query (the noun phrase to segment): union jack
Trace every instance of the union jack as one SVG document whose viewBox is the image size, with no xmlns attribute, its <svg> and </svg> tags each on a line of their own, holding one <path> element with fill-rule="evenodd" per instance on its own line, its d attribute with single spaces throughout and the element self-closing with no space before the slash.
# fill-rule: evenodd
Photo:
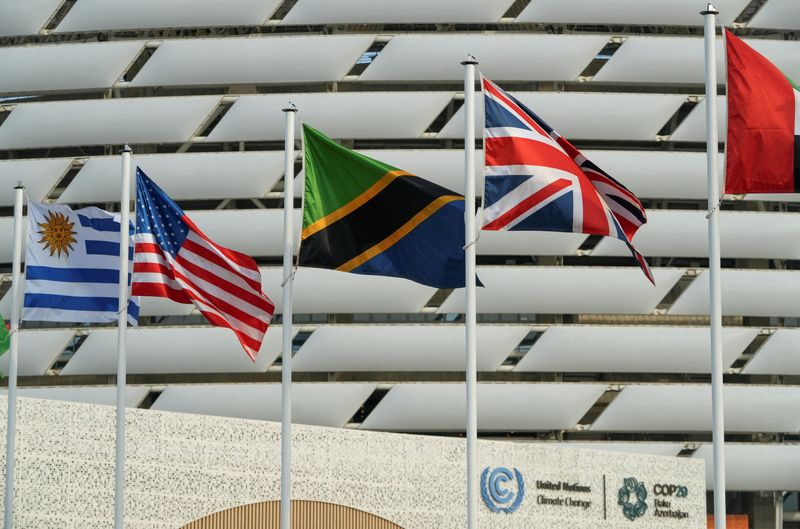
<svg viewBox="0 0 800 529">
<path fill-rule="evenodd" d="M 482 76 L 485 110 L 484 146 L 485 156 L 484 230 L 507 230 L 572 232 L 614 237 L 624 242 L 648 279 L 655 284 L 653 275 L 645 259 L 634 247 L 631 240 L 637 229 L 647 221 L 644 207 L 634 194 L 590 161 L 576 148 L 518 100 Z"/>
</svg>

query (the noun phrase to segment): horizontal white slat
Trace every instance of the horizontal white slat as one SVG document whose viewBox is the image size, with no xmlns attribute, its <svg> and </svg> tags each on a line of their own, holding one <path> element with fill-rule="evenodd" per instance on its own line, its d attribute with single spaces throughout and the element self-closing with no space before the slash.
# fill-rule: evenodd
<svg viewBox="0 0 800 529">
<path fill-rule="evenodd" d="M 503 80 L 575 80 L 607 42 L 607 37 L 600 36 L 552 35 L 488 35 L 474 34 L 418 35 L 412 34 L 395 36 L 360 76 L 358 81 L 418 81 L 463 80 L 464 68 L 460 63 L 469 53 L 480 58 L 482 74 L 492 79 Z M 541 53 L 546 48 L 549 53 Z"/>
<path fill-rule="evenodd" d="M 550 313 L 563 314 L 596 313 L 642 314 L 650 313 L 683 274 L 683 269 L 653 269 L 657 286 L 652 285 L 637 267 L 620 268 L 520 266 L 516 267 L 478 267 L 477 274 L 486 287 L 477 289 L 477 308 L 479 313 Z M 460 289 L 453 292 L 437 311 L 441 313 L 464 313 L 464 292 Z"/>
<path fill-rule="evenodd" d="M 700 84 L 704 83 L 704 46 L 702 38 L 673 37 L 648 37 L 634 36 L 628 38 L 594 77 L 594 81 L 610 82 L 661 83 L 687 83 Z M 800 50 L 800 43 L 793 41 L 761 39 L 745 39 L 746 43 L 765 56 L 788 76 L 796 79 L 800 74 L 800 65 L 796 59 Z M 725 82 L 726 70 L 724 58 L 724 47 L 720 36 L 717 40 L 717 74 L 720 85 Z"/>
<path fill-rule="evenodd" d="M 282 111 L 291 101 L 299 108 L 300 119 L 329 136 L 337 138 L 417 138 L 425 131 L 452 98 L 454 92 L 339 92 L 333 93 L 278 94 L 241 96 L 208 136 L 208 141 L 279 140 L 284 139 L 284 123 Z M 297 137 L 301 136 L 302 128 L 297 126 Z"/>
<path fill-rule="evenodd" d="M 14 188 L 20 181 L 25 187 L 25 194 L 32 200 L 38 201 L 42 199 L 66 172 L 72 160 L 68 158 L 52 158 L 50 159 L 8 160 L 0 160 L 0 206 L 8 206 L 13 205 L 15 198 Z"/>
<path fill-rule="evenodd" d="M 33 376 L 45 374 L 68 344 L 70 339 L 75 335 L 73 330 L 24 330 L 20 332 L 18 358 L 18 375 L 23 376 Z M 9 366 L 10 354 L 3 354 L 0 358 L 0 372 L 7 376 L 9 372 Z M 8 318 L 9 314 L 3 313 L 4 318 Z"/>
<path fill-rule="evenodd" d="M 794 0 L 770 0 L 760 8 L 748 24 L 748 27 L 759 28 L 794 29 L 800 29 L 800 13 Z"/>
<path fill-rule="evenodd" d="M 692 0 L 671 0 L 667 1 L 655 0 L 607 0 L 600 2 L 593 0 L 534 0 L 517 18 L 515 22 L 606 24 L 691 25 L 697 26 L 703 24 L 703 18 L 697 13 L 706 5 Z M 748 4 L 749 0 L 719 0 L 713 3 L 719 11 L 722 24 L 730 25 Z"/>
<path fill-rule="evenodd" d="M 725 443 L 725 482 L 727 491 L 788 491 L 800 489 L 800 445 L 788 444 L 751 444 Z M 694 458 L 705 459 L 706 479 L 707 490 L 713 490 L 714 477 L 713 452 L 711 444 L 704 444 L 693 454 Z"/>
<path fill-rule="evenodd" d="M 706 142 L 706 100 L 702 99 L 691 111 L 672 134 L 669 140 L 683 142 L 687 141 L 694 142 Z M 727 134 L 727 99 L 724 95 L 717 98 L 717 121 L 719 137 L 719 142 L 725 142 Z"/>
<path fill-rule="evenodd" d="M 281 384 L 256 384 L 238 385 L 216 384 L 201 386 L 168 386 L 153 404 L 151 409 L 273 421 L 281 421 Z M 371 384 L 334 384 L 320 383 L 310 384 L 294 383 L 292 394 L 292 421 L 296 423 L 336 427 L 345 425 L 376 387 Z"/>
<path fill-rule="evenodd" d="M 227 329 L 215 327 L 156 328 L 146 327 L 127 330 L 127 369 L 130 374 L 145 373 L 264 372 L 280 354 L 282 330 L 280 326 L 270 326 L 255 362 L 251 361 L 242 348 L 233 332 Z M 75 354 L 61 371 L 61 375 L 112 374 L 116 372 L 117 329 L 99 329 L 91 332 Z"/>
<path fill-rule="evenodd" d="M 345 76 L 361 55 L 373 43 L 374 35 L 344 35 L 318 36 L 303 36 L 255 38 L 226 38 L 171 40 L 163 42 L 132 81 L 131 86 L 213 85 L 220 84 L 326 82 L 338 81 Z M 202 58 L 203 68 L 197 68 L 198 57 Z"/>
<path fill-rule="evenodd" d="M 722 211 L 720 217 L 721 257 L 738 258 L 800 259 L 800 215 L 791 213 L 744 212 Z M 652 210 L 648 213 L 648 222 L 639 229 L 634 239 L 637 249 L 647 256 L 708 257 L 708 224 L 705 211 Z M 627 246 L 615 239 L 605 238 L 592 250 L 592 256 L 624 256 L 630 254 Z"/>
<path fill-rule="evenodd" d="M 35 34 L 39 32 L 62 3 L 62 0 L 26 0 L 22 2 L 14 1 L 7 1 L 0 3 L 0 36 L 7 36 Z"/>
<path fill-rule="evenodd" d="M 132 166 L 138 166 L 172 198 L 178 200 L 241 198 L 263 197 L 283 175 L 283 151 L 248 152 L 233 152 L 132 155 Z M 118 202 L 120 197 L 119 182 L 121 170 L 121 156 L 116 156 L 90 158 L 59 198 L 59 202 L 74 203 L 101 202 Z M 131 197 L 135 196 L 135 177 L 131 177 Z"/>
<path fill-rule="evenodd" d="M 709 347 L 710 335 L 708 327 L 624 326 L 553 326 L 544 333 L 515 367 L 515 371 L 538 371 L 567 372 L 708 373 L 710 369 Z M 726 327 L 723 332 L 723 364 L 725 368 L 729 367 L 758 333 L 757 328 L 732 328 Z"/>
<path fill-rule="evenodd" d="M 321 327 L 314 331 L 294 357 L 293 369 L 302 371 L 464 371 L 464 328 L 460 325 L 443 326 L 439 325 L 348 325 Z M 528 333 L 529 328 L 518 326 L 481 326 L 477 329 L 478 371 L 495 371 Z"/>
<path fill-rule="evenodd" d="M 294 25 L 344 23 L 359 23 L 382 22 L 391 23 L 414 22 L 424 23 L 447 22 L 496 22 L 511 5 L 512 0 L 439 0 L 432 2 L 425 0 L 408 0 L 401 2 L 389 0 L 339 0 L 332 2 L 325 0 L 299 0 L 280 23 L 284 25 Z"/>
<path fill-rule="evenodd" d="M 279 0 L 227 0 L 223 3 L 213 0 L 172 0 L 166 3 L 159 0 L 139 0 L 132 2 L 121 0 L 79 0 L 55 30 L 61 32 L 150 28 L 208 26 L 258 25 L 263 23 L 279 4 Z"/>
<path fill-rule="evenodd" d="M 795 317 L 800 316 L 800 272 L 783 270 L 739 270 L 723 269 L 721 273 L 722 297 L 722 315 L 759 316 L 782 316 Z M 688 314 L 704 315 L 708 314 L 708 271 L 703 271 L 678 298 L 669 310 L 669 314 L 690 315 Z"/>
<path fill-rule="evenodd" d="M 120 42 L 65 44 L 38 46 L 6 47 L 0 48 L 0 64 L 3 64 L 4 74 L 0 79 L 0 93 L 15 93 L 63 90 L 104 89 L 111 87 L 122 75 L 144 46 L 144 41 L 122 41 Z"/>
<path fill-rule="evenodd" d="M 420 311 L 437 290 L 405 279 L 348 273 L 325 269 L 307 268 L 299 268 L 296 273 L 293 289 L 293 310 L 298 313 L 415 313 Z M 281 288 L 283 273 L 282 268 L 261 268 L 264 290 L 276 305 L 276 313 L 282 310 Z"/>
<path fill-rule="evenodd" d="M 220 101 L 219 96 L 197 96 L 191 97 L 140 98 L 88 100 L 18 104 L 0 128 L 0 149 L 16 149 L 49 146 L 95 145 L 131 143 L 175 143 L 187 141 Z"/>
<path fill-rule="evenodd" d="M 625 387 L 594 423 L 591 429 L 601 431 L 711 431 L 711 385 L 666 385 L 634 385 Z M 786 412 L 800 407 L 800 387 L 776 386 L 754 386 L 726 385 L 724 393 L 725 427 L 727 432 L 798 432 L 800 428 L 800 415 Z"/>
<path fill-rule="evenodd" d="M 583 154 L 610 175 L 621 182 L 640 198 L 705 199 L 707 194 L 706 171 L 706 153 L 702 152 L 606 150 L 585 150 Z M 720 155 L 720 165 L 724 155 Z"/>
<path fill-rule="evenodd" d="M 560 134 L 569 139 L 636 140 L 654 140 L 656 135 L 685 100 L 687 96 L 668 94 L 597 93 L 566 92 L 513 92 L 512 94 L 539 116 Z M 462 138 L 464 131 L 464 109 L 462 106 L 437 136 L 443 138 Z M 481 137 L 484 124 L 483 95 L 477 93 L 475 110 L 476 120 L 476 137 Z"/>
<path fill-rule="evenodd" d="M 18 396 L 25 398 L 33 398 L 95 404 L 112 406 L 116 404 L 116 387 L 111 386 L 103 387 L 85 387 L 71 386 L 69 387 L 24 387 L 18 389 Z M 150 387 L 128 386 L 125 390 L 125 407 L 134 408 L 138 406 L 149 392 Z M 7 395 L 7 390 L 3 389 L 0 394 Z"/>
<path fill-rule="evenodd" d="M 800 329 L 778 329 L 758 350 L 754 357 L 747 363 L 741 372 L 748 374 L 800 375 L 800 355 L 798 351 L 800 347 Z"/>
<path fill-rule="evenodd" d="M 600 384 L 494 384 L 485 383 L 477 385 L 478 427 L 483 431 L 572 429 L 605 390 L 607 386 Z M 466 413 L 465 388 L 463 384 L 431 384 L 396 384 L 386 395 L 361 425 L 362 429 L 380 430 L 447 431 L 465 429 Z M 532 403 L 557 403 L 558 405 L 532 405 Z"/>
</svg>

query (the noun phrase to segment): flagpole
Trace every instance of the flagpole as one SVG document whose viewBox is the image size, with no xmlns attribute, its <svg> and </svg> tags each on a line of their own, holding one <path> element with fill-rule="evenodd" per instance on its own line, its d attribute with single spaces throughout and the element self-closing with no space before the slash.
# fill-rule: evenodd
<svg viewBox="0 0 800 529">
<path fill-rule="evenodd" d="M 710 323 L 711 345 L 713 465 L 714 475 L 714 516 L 716 529 L 726 529 L 726 498 L 724 446 L 723 375 L 722 346 L 721 339 L 722 330 L 721 307 L 721 269 L 719 219 L 720 194 L 717 163 L 718 155 L 716 44 L 716 17 L 719 13 L 710 2 L 706 10 L 701 12 L 704 18 L 706 114 L 707 142 L 707 166 L 708 210 Z"/>
<path fill-rule="evenodd" d="M 120 219 L 120 248 L 118 314 L 118 339 L 116 413 L 116 436 L 114 529 L 123 529 L 124 517 L 124 471 L 125 443 L 125 400 L 126 378 L 126 339 L 129 290 L 128 283 L 129 218 L 130 196 L 131 149 L 126 143 L 121 152 L 122 169 L 121 180 Z"/>
<path fill-rule="evenodd" d="M 283 271 L 282 370 L 282 382 L 281 386 L 282 398 L 281 431 L 281 488 L 280 529 L 291 529 L 291 454 L 292 442 L 291 411 L 292 357 L 293 324 L 292 313 L 293 259 L 294 255 L 293 234 L 294 192 L 294 155 L 295 117 L 298 108 L 293 106 L 282 109 L 285 115 L 285 156 L 284 179 L 284 232 Z"/>
<path fill-rule="evenodd" d="M 20 305 L 21 258 L 22 244 L 22 215 L 24 195 L 24 187 L 20 182 L 15 188 L 13 262 L 12 267 L 12 303 L 10 327 L 9 371 L 8 376 L 7 411 L 6 470 L 4 496 L 4 529 L 13 529 L 14 472 L 15 466 L 15 445 L 17 390 L 17 366 L 19 337 Z"/>
<path fill-rule="evenodd" d="M 474 95 L 475 71 L 478 63 L 472 56 L 467 60 L 462 62 L 465 74 L 464 82 L 465 136 L 465 154 L 465 282 L 466 304 L 465 310 L 466 326 L 466 364 L 467 438 L 467 529 L 477 529 L 478 505 L 477 501 L 478 487 L 476 456 L 477 444 L 477 363 L 476 340 L 476 234 L 474 153 L 475 147 L 475 100 Z"/>
</svg>

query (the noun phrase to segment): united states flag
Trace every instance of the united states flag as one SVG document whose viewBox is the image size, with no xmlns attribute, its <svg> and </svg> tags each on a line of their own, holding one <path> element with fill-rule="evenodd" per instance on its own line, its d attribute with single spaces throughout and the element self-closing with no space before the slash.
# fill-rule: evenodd
<svg viewBox="0 0 800 529">
<path fill-rule="evenodd" d="M 484 230 L 524 230 L 573 232 L 615 237 L 626 244 L 647 278 L 654 283 L 654 279 L 646 260 L 632 245 L 631 239 L 639 227 L 646 222 L 645 211 L 640 201 L 626 188 L 596 166 L 527 107 L 486 78 L 482 78 L 485 107 L 485 123 L 484 138 L 486 187 L 484 195 L 485 215 Z"/>
<path fill-rule="evenodd" d="M 132 289 L 133 295 L 164 297 L 180 303 L 193 304 L 213 325 L 232 329 L 250 358 L 254 360 L 260 348 L 266 331 L 274 313 L 274 304 L 261 290 L 261 275 L 254 260 L 243 254 L 222 247 L 207 238 L 185 214 L 183 210 L 137 167 L 137 193 L 136 224 Z"/>
</svg>

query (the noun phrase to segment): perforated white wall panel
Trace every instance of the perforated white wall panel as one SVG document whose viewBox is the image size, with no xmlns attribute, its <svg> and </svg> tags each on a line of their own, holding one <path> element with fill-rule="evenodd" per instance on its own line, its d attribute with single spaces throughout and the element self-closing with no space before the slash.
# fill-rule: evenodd
<svg viewBox="0 0 800 529">
<path fill-rule="evenodd" d="M 657 286 L 652 286 L 638 268 L 550 267 L 478 267 L 477 274 L 486 287 L 477 289 L 477 307 L 479 313 L 607 313 L 646 314 L 653 310 L 682 275 L 683 269 L 653 269 Z M 464 313 L 464 291 L 456 289 L 437 311 L 441 313 Z"/>
<path fill-rule="evenodd" d="M 478 384 L 478 426 L 481 431 L 504 430 L 544 430 L 573 428 L 588 410 L 605 391 L 606 385 L 596 384 L 485 384 Z M 461 384 L 431 384 L 396 384 L 386 395 L 361 425 L 361 429 L 386 430 L 441 431 L 463 430 L 465 426 L 466 410 L 465 386 Z M 537 403 L 559 403 L 552 406 L 532 406 Z"/>
<path fill-rule="evenodd" d="M 482 35 L 478 34 L 462 35 L 412 35 L 395 36 L 359 78 L 360 81 L 404 81 L 463 80 L 464 67 L 460 64 L 470 53 L 481 61 L 481 73 L 491 79 L 504 80 L 575 80 L 607 42 L 607 37 L 601 36 L 537 35 Z M 543 49 L 552 50 L 542 54 Z"/>
<path fill-rule="evenodd" d="M 0 161 L 0 206 L 13 206 L 15 194 L 14 188 L 20 181 L 25 187 L 25 193 L 30 199 L 40 201 L 64 174 L 73 160 L 69 158 L 51 158 L 47 159 L 17 160 L 6 160 Z"/>
<path fill-rule="evenodd" d="M 0 217 L 0 262 L 5 263 L 11 263 L 13 258 L 14 226 L 13 217 Z M 23 236 L 22 245 L 22 259 L 25 260 L 26 237 Z M 23 216 L 22 225 L 25 231 L 28 225 L 27 216 Z M 7 316 L 10 313 L 6 312 Z"/>
<path fill-rule="evenodd" d="M 800 13 L 794 0 L 771 0 L 761 7 L 749 23 L 747 27 L 760 28 L 800 29 Z"/>
<path fill-rule="evenodd" d="M 800 215 L 791 213 L 742 212 L 722 211 L 720 217 L 721 252 L 723 257 L 744 258 L 799 259 L 800 253 Z M 638 250 L 647 256 L 708 257 L 708 224 L 705 211 L 651 210 L 647 212 L 648 222 L 637 231 L 634 241 Z M 630 254 L 627 246 L 615 239 L 605 238 L 591 251 L 593 256 L 624 256 Z"/>
<path fill-rule="evenodd" d="M 22 35 L 35 34 L 45 25 L 57 8 L 61 5 L 62 0 L 25 0 L 24 2 L 8 1 L 0 3 L 0 36 Z"/>
<path fill-rule="evenodd" d="M 68 387 L 25 387 L 17 389 L 20 397 L 55 400 L 112 406 L 116 404 L 116 387 L 111 386 L 105 387 L 87 387 L 72 386 Z M 149 387 L 141 387 L 127 386 L 125 393 L 125 405 L 129 408 L 136 408 L 148 393 L 150 389 Z M 7 395 L 7 390 L 3 389 L 0 394 Z"/>
<path fill-rule="evenodd" d="M 686 83 L 703 84 L 705 79 L 703 38 L 669 37 L 644 37 L 634 36 L 626 39 L 624 43 L 592 80 L 605 82 L 668 83 Z M 800 73 L 800 65 L 796 59 L 800 51 L 800 43 L 793 41 L 758 39 L 745 39 L 746 43 L 765 56 L 791 78 L 796 78 Z M 718 38 L 717 43 L 718 66 L 717 71 L 719 83 L 724 83 L 726 73 L 722 40 Z"/>
<path fill-rule="evenodd" d="M 0 93 L 31 92 L 62 90 L 103 89 L 112 86 L 122 75 L 141 50 L 144 43 L 139 41 L 126 41 L 122 42 L 65 44 L 41 46 L 6 47 L 0 48 L 0 64 L 3 64 L 4 74 L 0 78 Z"/>
<path fill-rule="evenodd" d="M 144 28 L 209 26 L 252 25 L 262 24 L 279 4 L 279 0 L 227 0 L 223 2 L 212 0 L 172 0 L 166 3 L 159 0 L 139 0 L 132 2 L 121 0 L 79 0 L 55 30 L 61 32 Z"/>
<path fill-rule="evenodd" d="M 781 445 L 725 443 L 725 480 L 726 490 L 755 491 L 783 491 L 800 489 L 800 445 Z M 707 490 L 713 490 L 713 453 L 711 444 L 704 444 L 692 455 L 705 460 Z"/>
<path fill-rule="evenodd" d="M 598 24 L 608 23 L 623 24 L 680 25 L 703 25 L 703 19 L 699 14 L 699 10 L 705 7 L 692 0 L 671 0 L 667 2 L 659 0 L 607 0 L 601 3 L 594 0 L 536 0 L 531 2 L 515 21 L 544 23 L 553 22 L 564 22 Z M 720 0 L 714 3 L 720 13 L 720 19 L 725 26 L 731 24 L 748 3 L 748 0 Z"/>
<path fill-rule="evenodd" d="M 214 385 L 168 386 L 154 403 L 151 409 L 274 421 L 280 421 L 281 403 L 281 384 L 242 384 L 236 385 L 216 384 Z M 292 419 L 294 423 L 339 427 L 345 425 L 376 387 L 371 384 L 338 384 L 318 383 L 310 384 L 294 383 L 292 394 Z"/>
<path fill-rule="evenodd" d="M 590 372 L 625 372 L 708 373 L 710 369 L 709 345 L 710 335 L 708 327 L 624 326 L 552 326 L 544 333 L 515 367 L 515 371 Z M 758 329 L 725 327 L 723 334 L 723 363 L 726 368 L 730 366 L 758 333 Z"/>
<path fill-rule="evenodd" d="M 724 315 L 768 316 L 800 316 L 800 280 L 800 273 L 795 271 L 777 270 L 736 270 L 724 269 L 721 273 L 722 295 L 722 311 Z M 703 271 L 689 286 L 670 308 L 669 314 L 708 314 L 708 271 Z"/>
<path fill-rule="evenodd" d="M 263 197 L 283 175 L 283 151 L 265 151 L 261 152 L 233 152 L 132 155 L 132 166 L 138 166 L 172 198 L 177 200 Z M 58 200 L 65 203 L 87 202 L 118 202 L 120 194 L 119 183 L 121 168 L 121 158 L 116 156 L 90 158 Z M 131 177 L 131 197 L 135 196 L 135 178 Z"/>
<path fill-rule="evenodd" d="M 778 329 L 758 350 L 754 357 L 747 363 L 742 372 L 746 374 L 754 374 L 800 375 L 800 336 L 800 329 Z"/>
<path fill-rule="evenodd" d="M 217 84 L 319 82 L 340 80 L 352 67 L 360 56 L 373 43 L 374 35 L 356 35 L 332 36 L 304 36 L 253 38 L 230 38 L 171 40 L 163 42 L 131 83 L 135 86 L 212 85 Z M 202 57 L 203 68 L 197 68 L 197 57 Z"/>
<path fill-rule="evenodd" d="M 299 371 L 460 371 L 465 370 L 464 347 L 464 329 L 462 325 L 441 326 L 421 325 L 349 325 L 321 327 L 314 331 L 294 357 L 293 368 Z M 529 327 L 514 326 L 480 325 L 477 331 L 478 371 L 495 371 L 528 333 Z"/>
<path fill-rule="evenodd" d="M 305 122 L 329 136 L 339 138 L 416 138 L 422 134 L 453 97 L 453 92 L 390 92 L 340 93 L 280 94 L 241 96 L 208 136 L 208 141 L 261 140 L 282 140 L 284 136 L 284 123 L 282 110 L 292 101 L 299 108 L 298 120 Z M 297 138 L 302 134 L 302 128 L 297 126 Z M 252 119 L 261 115 L 264 119 Z"/>
<path fill-rule="evenodd" d="M 338 0 L 334 3 L 327 0 L 299 0 L 282 21 L 283 25 L 303 24 L 358 23 L 378 22 L 383 23 L 420 22 L 496 22 L 511 5 L 512 0 L 438 0 L 434 2 L 423 0 L 408 0 L 401 2 L 390 0 Z"/>
<path fill-rule="evenodd" d="M 687 96 L 662 94 L 636 94 L 563 92 L 559 93 L 537 92 L 517 92 L 512 94 L 561 134 L 569 139 L 603 139 L 654 140 L 656 135 L 685 100 Z M 462 106 L 437 136 L 443 138 L 462 138 L 464 130 L 464 110 Z M 476 117 L 476 137 L 482 137 L 484 122 L 482 94 L 477 94 L 475 111 Z"/>
<path fill-rule="evenodd" d="M 211 372 L 265 372 L 281 352 L 282 327 L 273 325 L 269 327 L 255 363 L 249 359 L 233 333 L 228 329 L 213 327 L 156 328 L 146 327 L 127 330 L 127 368 L 129 373 L 188 373 Z M 61 371 L 61 375 L 106 374 L 116 373 L 117 330 L 99 329 L 91 332 L 75 354 Z"/>
<path fill-rule="evenodd" d="M 617 452 L 664 456 L 669 457 L 675 457 L 682 449 L 684 445 L 677 443 L 636 442 L 544 442 L 542 443 L 536 443 L 548 447 L 554 447 L 581 450 L 597 450 L 611 452 Z"/>
<path fill-rule="evenodd" d="M 18 104 L 0 128 L 0 149 L 15 149 L 48 146 L 97 145 L 132 143 L 186 142 L 216 106 L 220 96 L 197 96 L 190 97 L 137 98 L 54 102 Z"/>
<path fill-rule="evenodd" d="M 68 344 L 69 340 L 74 336 L 74 331 L 65 329 L 66 330 L 24 330 L 20 332 L 18 356 L 18 375 L 23 376 L 32 376 L 45 374 Z M 3 354 L 0 358 L 0 372 L 5 374 L 9 373 L 9 364 L 10 354 Z"/>
<path fill-rule="evenodd" d="M 625 387 L 620 394 L 599 417 L 590 429 L 599 431 L 711 431 L 711 387 L 707 385 L 666 385 L 634 385 Z M 724 391 L 725 429 L 729 432 L 797 432 L 800 428 L 800 415 L 786 412 L 800 406 L 800 387 L 746 386 L 727 384 Z"/>
</svg>

